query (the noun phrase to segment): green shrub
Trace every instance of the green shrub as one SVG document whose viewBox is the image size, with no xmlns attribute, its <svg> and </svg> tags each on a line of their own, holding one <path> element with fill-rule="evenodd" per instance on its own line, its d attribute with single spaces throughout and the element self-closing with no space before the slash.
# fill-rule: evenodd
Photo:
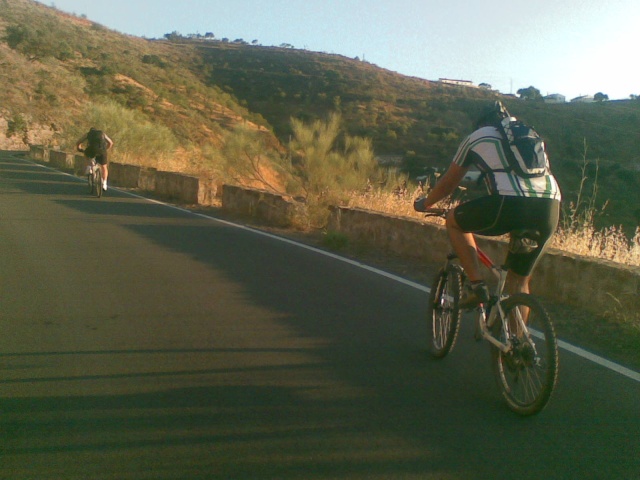
<svg viewBox="0 0 640 480">
<path fill-rule="evenodd" d="M 6 134 L 9 138 L 15 135 L 20 135 L 26 144 L 28 140 L 27 133 L 28 135 L 28 123 L 22 114 L 15 114 L 8 122 L 7 130 Z"/>
<path fill-rule="evenodd" d="M 331 231 L 327 231 L 322 238 L 322 244 L 329 249 L 335 251 L 340 251 L 344 250 L 348 247 L 349 243 L 348 237 L 344 234 L 339 232 Z"/>
</svg>

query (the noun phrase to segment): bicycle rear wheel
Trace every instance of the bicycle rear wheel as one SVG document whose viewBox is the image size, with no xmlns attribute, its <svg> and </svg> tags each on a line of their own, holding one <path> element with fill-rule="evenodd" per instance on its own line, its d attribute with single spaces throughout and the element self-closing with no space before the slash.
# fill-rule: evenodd
<svg viewBox="0 0 640 480">
<path fill-rule="evenodd" d="M 91 196 L 94 192 L 94 178 L 92 173 L 91 173 L 87 175 L 89 193 Z"/>
<path fill-rule="evenodd" d="M 458 334 L 461 317 L 461 311 L 459 307 L 459 303 L 462 286 L 462 272 L 455 266 L 450 266 L 439 271 L 432 285 L 427 313 L 427 321 L 429 325 L 429 350 L 432 356 L 439 358 L 446 356 L 454 346 Z"/>
<path fill-rule="evenodd" d="M 102 179 L 101 170 L 99 165 L 97 165 L 93 168 L 95 169 L 94 178 L 94 186 L 96 195 L 99 199 L 102 195 L 103 193 L 102 183 Z"/>
<path fill-rule="evenodd" d="M 540 302 L 530 294 L 519 293 L 511 296 L 501 304 L 505 314 L 505 320 L 509 322 L 509 336 L 513 346 L 512 350 L 506 353 L 493 346 L 491 348 L 493 371 L 500 390 L 510 409 L 521 415 L 532 415 L 538 413 L 546 406 L 557 383 L 558 367 L 558 354 L 556 334 L 549 316 Z M 493 335 L 502 342 L 506 342 L 505 333 L 499 320 L 492 327 Z M 518 318 L 522 318 L 527 317 L 527 333 L 517 326 Z"/>
</svg>

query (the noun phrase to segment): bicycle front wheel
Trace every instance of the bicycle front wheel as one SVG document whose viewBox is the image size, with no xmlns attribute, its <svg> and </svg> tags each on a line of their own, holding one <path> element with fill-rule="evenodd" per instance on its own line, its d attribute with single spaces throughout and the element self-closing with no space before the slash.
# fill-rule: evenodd
<svg viewBox="0 0 640 480">
<path fill-rule="evenodd" d="M 461 311 L 459 307 L 459 303 L 462 286 L 462 272 L 454 266 L 440 269 L 433 283 L 430 294 L 427 315 L 427 321 L 429 325 L 429 351 L 435 358 L 441 358 L 447 355 L 454 346 L 458 334 L 461 317 Z"/>
<path fill-rule="evenodd" d="M 515 412 L 521 415 L 532 415 L 538 413 L 546 406 L 557 383 L 558 367 L 558 354 L 556 334 L 549 316 L 540 302 L 530 294 L 519 293 L 511 296 L 501 304 L 505 313 L 504 320 L 508 322 L 506 333 L 500 320 L 491 329 L 497 339 L 505 344 L 508 336 L 513 348 L 506 353 L 495 347 L 491 347 L 493 371 L 501 392 L 509 407 Z"/>
</svg>

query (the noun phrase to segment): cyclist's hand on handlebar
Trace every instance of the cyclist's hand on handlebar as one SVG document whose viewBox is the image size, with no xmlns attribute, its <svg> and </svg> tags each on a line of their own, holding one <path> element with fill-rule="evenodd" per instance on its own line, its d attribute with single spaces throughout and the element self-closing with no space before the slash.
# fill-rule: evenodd
<svg viewBox="0 0 640 480">
<path fill-rule="evenodd" d="M 442 208 L 435 208 L 430 206 L 426 204 L 426 197 L 418 197 L 414 202 L 414 210 L 420 212 L 426 213 L 426 216 L 439 216 L 445 218 L 448 211 L 448 209 Z"/>
</svg>

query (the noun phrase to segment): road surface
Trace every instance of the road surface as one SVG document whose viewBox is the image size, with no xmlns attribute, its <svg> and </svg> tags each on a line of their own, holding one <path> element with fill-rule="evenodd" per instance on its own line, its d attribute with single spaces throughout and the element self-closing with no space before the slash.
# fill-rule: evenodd
<svg viewBox="0 0 640 480">
<path fill-rule="evenodd" d="M 532 418 L 520 418 L 506 408 L 492 379 L 487 344 L 473 342 L 471 325 L 465 324 L 453 354 L 441 361 L 430 360 L 424 347 L 426 293 L 408 282 L 224 221 L 200 216 L 112 189 L 102 199 L 92 198 L 83 182 L 3 151 L 0 164 L 0 479 L 259 479 L 640 479 L 640 382 L 562 349 L 559 386 L 546 410 Z"/>
</svg>

